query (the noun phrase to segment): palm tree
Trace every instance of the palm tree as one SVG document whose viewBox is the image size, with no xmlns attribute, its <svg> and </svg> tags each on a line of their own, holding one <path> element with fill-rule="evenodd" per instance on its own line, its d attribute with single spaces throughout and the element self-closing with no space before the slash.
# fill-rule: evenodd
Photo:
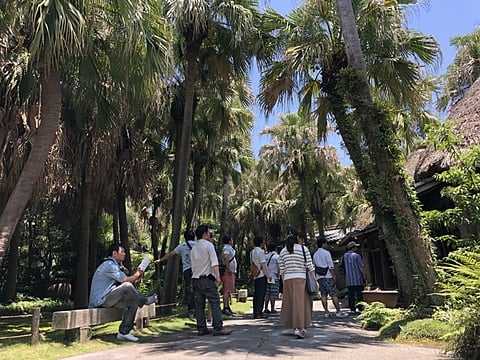
<svg viewBox="0 0 480 360">
<path fill-rule="evenodd" d="M 263 166 L 266 173 L 280 179 L 285 184 L 293 183 L 299 185 L 301 197 L 299 219 L 302 223 L 298 225 L 302 230 L 314 237 L 315 233 L 323 234 L 325 225 L 324 212 L 324 203 L 329 192 L 336 191 L 335 185 L 340 183 L 338 177 L 340 165 L 334 148 L 320 146 L 317 137 L 317 130 L 312 118 L 302 114 L 294 114 L 290 113 L 279 117 L 281 122 L 270 128 L 263 130 L 262 134 L 270 135 L 273 143 L 262 146 L 260 153 L 260 162 Z M 304 221 L 309 218 L 314 218 L 317 223 L 316 232 Z"/>
<path fill-rule="evenodd" d="M 25 43 L 29 44 L 30 68 L 38 71 L 40 81 L 39 85 L 40 93 L 39 101 L 40 105 L 40 124 L 35 135 L 34 149 L 30 151 L 29 155 L 14 189 L 0 217 L 0 264 L 2 261 L 17 224 L 32 194 L 34 186 L 41 173 L 51 148 L 54 143 L 58 127 L 61 105 L 61 97 L 60 80 L 61 66 L 67 57 L 82 53 L 84 42 L 85 21 L 82 5 L 65 0 L 54 2 L 32 1 L 27 5 L 18 3 L 18 18 L 23 17 L 26 37 Z"/>
<path fill-rule="evenodd" d="M 445 85 L 437 105 L 439 109 L 444 110 L 450 105 L 455 103 L 464 96 L 466 91 L 475 81 L 480 75 L 480 28 L 478 28 L 471 33 L 466 35 L 453 37 L 450 42 L 458 48 L 452 64 L 447 69 L 445 76 Z"/>
<path fill-rule="evenodd" d="M 435 279 L 428 243 L 420 228 L 418 210 L 412 201 L 414 197 L 406 183 L 401 164 L 401 156 L 389 112 L 404 111 L 412 113 L 412 121 L 419 123 L 429 117 L 415 117 L 427 97 L 421 96 L 427 90 L 420 73 L 420 63 L 433 64 L 438 54 L 438 45 L 433 39 L 403 28 L 401 7 L 394 1 L 387 4 L 368 1 L 354 1 L 357 17 L 352 11 L 352 1 L 338 1 L 338 12 L 333 2 L 310 2 L 287 18 L 279 39 L 285 42 L 282 62 L 272 64 L 263 81 L 265 92 L 260 100 L 268 111 L 277 99 L 289 93 L 295 85 L 300 85 L 301 105 L 308 109 L 316 103 L 315 113 L 321 130 L 327 129 L 327 119 L 334 120 L 365 189 L 367 198 L 372 204 L 377 222 L 386 240 L 387 247 L 393 260 L 405 301 L 409 304 L 429 294 Z M 412 280 L 416 276 L 419 286 L 415 287 Z M 374 100 L 382 101 L 384 105 L 378 106 Z M 275 84 L 283 87 L 275 89 Z M 363 44 L 366 52 L 362 52 Z"/>
<path fill-rule="evenodd" d="M 179 46 L 182 50 L 184 64 L 178 69 L 183 75 L 184 98 L 183 115 L 177 137 L 175 156 L 174 192 L 172 232 L 170 246 L 175 247 L 179 242 L 184 210 L 184 205 L 190 153 L 192 126 L 194 115 L 194 104 L 196 97 L 196 83 L 202 66 L 209 66 L 213 70 L 215 64 L 220 78 L 225 78 L 229 84 L 230 74 L 234 73 L 241 74 L 247 71 L 252 53 L 252 44 L 256 34 L 255 30 L 256 2 L 251 0 L 243 1 L 222 1 L 200 0 L 187 1 L 167 0 L 167 17 L 173 25 L 178 35 Z M 167 266 L 166 283 L 170 284 L 160 302 L 167 303 L 174 301 L 178 272 L 178 261 L 171 261 Z M 199 59 L 204 46 L 212 48 L 213 52 L 204 51 L 204 59 Z"/>
</svg>

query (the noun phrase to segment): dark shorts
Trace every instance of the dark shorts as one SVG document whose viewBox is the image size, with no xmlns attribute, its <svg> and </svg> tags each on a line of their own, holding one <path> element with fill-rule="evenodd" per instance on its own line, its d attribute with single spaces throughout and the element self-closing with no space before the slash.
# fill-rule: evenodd
<svg viewBox="0 0 480 360">
<path fill-rule="evenodd" d="M 322 278 L 318 280 L 320 289 L 320 293 L 322 297 L 325 296 L 329 295 L 331 297 L 337 297 L 338 295 L 338 290 L 333 280 L 333 278 Z"/>
</svg>

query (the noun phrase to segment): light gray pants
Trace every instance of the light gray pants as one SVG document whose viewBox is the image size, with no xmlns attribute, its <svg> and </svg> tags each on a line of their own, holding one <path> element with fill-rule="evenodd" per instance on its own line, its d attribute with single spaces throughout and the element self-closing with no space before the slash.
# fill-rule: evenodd
<svg viewBox="0 0 480 360">
<path fill-rule="evenodd" d="M 144 306 L 147 301 L 147 297 L 138 292 L 132 283 L 128 282 L 124 282 L 107 294 L 105 302 L 101 306 L 107 308 L 113 307 L 118 308 L 123 308 L 124 310 L 122 321 L 119 327 L 119 332 L 122 334 L 128 334 L 133 329 L 137 308 Z"/>
</svg>

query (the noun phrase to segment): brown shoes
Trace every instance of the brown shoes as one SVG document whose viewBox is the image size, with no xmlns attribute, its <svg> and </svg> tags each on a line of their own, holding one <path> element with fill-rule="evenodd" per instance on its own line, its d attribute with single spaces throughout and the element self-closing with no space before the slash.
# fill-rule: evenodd
<svg viewBox="0 0 480 360">
<path fill-rule="evenodd" d="M 198 330 L 198 336 L 202 336 L 212 334 L 212 330 L 210 329 L 205 329 L 203 330 Z"/>
<path fill-rule="evenodd" d="M 232 332 L 232 330 L 223 328 L 224 329 L 218 330 L 214 330 L 213 332 L 213 336 L 219 336 L 230 335 Z"/>
</svg>

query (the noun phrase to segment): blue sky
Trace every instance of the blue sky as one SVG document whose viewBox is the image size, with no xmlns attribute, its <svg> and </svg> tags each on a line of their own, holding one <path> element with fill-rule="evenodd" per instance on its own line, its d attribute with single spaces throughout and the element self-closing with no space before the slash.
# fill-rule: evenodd
<svg viewBox="0 0 480 360">
<path fill-rule="evenodd" d="M 454 1 L 444 0 L 431 0 L 429 5 L 425 5 L 419 6 L 417 10 L 410 13 L 408 19 L 409 27 L 420 31 L 425 34 L 433 35 L 440 44 L 443 56 L 441 65 L 438 70 L 438 74 L 444 73 L 448 65 L 453 61 L 456 49 L 450 45 L 450 38 L 454 36 L 467 34 L 471 32 L 480 25 L 480 0 L 458 0 Z M 275 112 L 267 119 L 258 111 L 254 111 L 257 118 L 253 132 L 252 139 L 254 155 L 257 156 L 259 150 L 262 145 L 268 142 L 268 137 L 259 135 L 260 131 L 266 127 L 271 126 L 277 121 L 279 111 Z M 284 15 L 304 1 L 301 0 L 268 0 L 259 2 L 262 4 L 266 4 Z M 350 163 L 348 156 L 339 151 L 339 155 L 343 163 Z M 291 111 L 293 112 L 297 110 L 293 106 L 290 108 L 283 108 L 281 112 Z M 338 147 L 338 139 L 332 139 L 330 142 Z"/>
</svg>

